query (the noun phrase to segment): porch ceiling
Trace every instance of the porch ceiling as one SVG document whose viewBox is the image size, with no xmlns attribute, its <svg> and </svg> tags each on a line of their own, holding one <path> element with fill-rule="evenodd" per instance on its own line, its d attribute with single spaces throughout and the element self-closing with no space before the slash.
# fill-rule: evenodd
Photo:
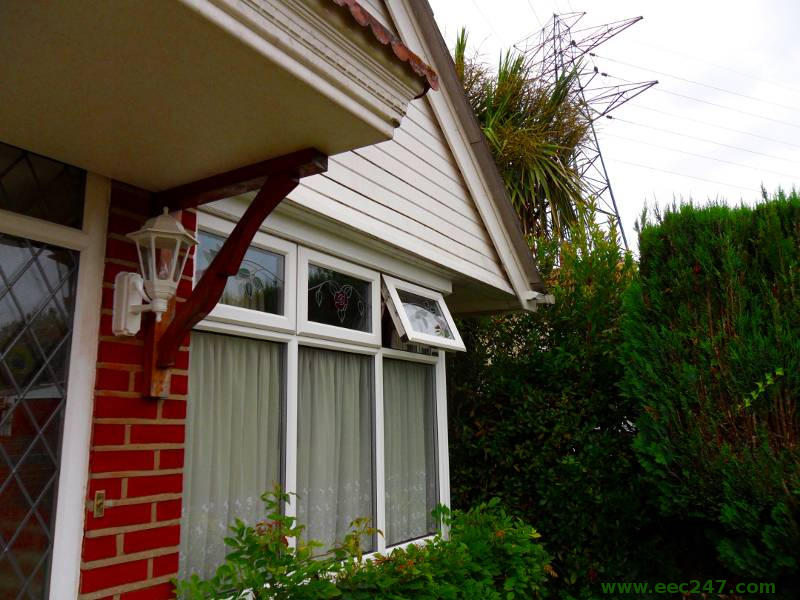
<svg viewBox="0 0 800 600">
<path fill-rule="evenodd" d="M 366 52 L 357 23 L 351 29 L 319 26 L 319 8 L 312 2 L 257 0 L 238 2 L 223 0 L 165 0 L 46 2 L 0 2 L 0 140 L 148 190 L 161 190 L 311 146 L 329 155 L 388 139 L 411 98 L 424 91 L 423 82 L 387 59 L 384 51 Z"/>
</svg>

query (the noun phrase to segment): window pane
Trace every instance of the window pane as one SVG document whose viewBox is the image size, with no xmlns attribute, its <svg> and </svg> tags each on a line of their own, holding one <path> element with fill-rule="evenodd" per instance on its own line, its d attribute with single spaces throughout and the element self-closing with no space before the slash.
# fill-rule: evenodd
<svg viewBox="0 0 800 600">
<path fill-rule="evenodd" d="M 436 524 L 431 513 L 438 502 L 436 425 L 435 412 L 434 366 L 398 360 L 385 359 L 384 364 L 384 433 L 386 512 L 386 543 L 391 545 L 421 537 L 435 532 Z"/>
<path fill-rule="evenodd" d="M 437 336 L 449 339 L 455 339 L 437 301 L 401 289 L 397 289 L 398 296 L 414 331 L 419 333 Z"/>
<path fill-rule="evenodd" d="M 297 466 L 298 522 L 306 527 L 306 538 L 321 541 L 327 550 L 334 542 L 342 542 L 351 522 L 358 517 L 374 518 L 373 503 L 372 421 L 373 357 L 333 351 L 301 347 L 299 352 L 298 395 L 298 461 Z M 362 541 L 364 549 L 373 549 L 373 540 L 366 539 Z"/>
<path fill-rule="evenodd" d="M 370 283 L 329 269 L 309 264 L 308 271 L 308 319 L 315 322 L 368 332 L 371 332 L 371 306 Z"/>
<path fill-rule="evenodd" d="M 266 515 L 260 496 L 280 482 L 282 437 L 281 412 L 284 377 L 282 344 L 193 331 L 191 338 L 190 378 L 187 426 L 180 563 L 181 578 L 196 573 L 202 577 L 209 577 L 223 560 L 227 550 L 223 540 L 229 534 L 228 528 L 238 517 L 252 526 Z"/>
<path fill-rule="evenodd" d="M 82 228 L 85 181 L 86 174 L 83 170 L 0 142 L 0 208 L 25 215 L 76 228 Z"/>
<path fill-rule="evenodd" d="M 237 274 L 229 278 L 219 303 L 277 314 L 284 315 L 284 256 L 266 250 L 251 246 L 247 251 Z M 199 248 L 197 255 L 197 281 L 201 277 L 226 240 L 222 237 L 199 230 L 198 234 Z"/>
<path fill-rule="evenodd" d="M 405 341 L 401 337 L 398 332 L 390 311 L 387 310 L 382 313 L 381 323 L 382 329 L 382 346 L 388 348 L 429 356 L 437 355 L 438 350 L 432 346 Z"/>
<path fill-rule="evenodd" d="M 4 540 L 0 563 L 0 598 L 47 598 L 56 504 L 56 488 L 59 472 L 62 424 L 66 398 L 67 376 L 75 300 L 79 253 L 0 233 L 0 456 L 0 539 Z"/>
</svg>

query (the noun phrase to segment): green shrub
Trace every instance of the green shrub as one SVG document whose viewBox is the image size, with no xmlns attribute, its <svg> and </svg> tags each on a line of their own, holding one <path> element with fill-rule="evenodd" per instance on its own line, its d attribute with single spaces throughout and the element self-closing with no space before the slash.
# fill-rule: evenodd
<svg viewBox="0 0 800 600">
<path fill-rule="evenodd" d="M 352 532 L 328 553 L 318 555 L 319 543 L 301 541 L 302 528 L 293 518 L 282 515 L 278 507 L 289 497 L 278 490 L 263 496 L 267 510 L 266 520 L 251 527 L 237 520 L 226 543 L 232 549 L 212 579 L 203 582 L 196 576 L 176 584 L 178 598 L 195 599 L 220 598 L 252 598 L 256 600 L 318 600 L 334 598 L 345 600 L 379 599 L 392 600 L 502 600 L 544 598 L 550 558 L 542 545 L 535 540 L 540 536 L 533 528 L 505 513 L 496 499 L 464 513 L 439 507 L 435 513 L 449 529 L 449 537 L 437 535 L 420 545 L 412 544 L 403 549 L 396 549 L 385 556 L 377 554 L 365 558 L 360 547 L 362 536 L 378 533 L 363 519 L 354 520 Z"/>
<path fill-rule="evenodd" d="M 449 432 L 452 499 L 456 507 L 466 507 L 496 496 L 516 515 L 540 526 L 559 576 L 555 583 L 562 598 L 592 586 L 593 582 L 640 579 L 655 565 L 667 572 L 666 561 L 654 552 L 666 549 L 661 530 L 670 524 L 653 522 L 647 489 L 641 482 L 641 468 L 632 449 L 637 402 L 622 396 L 617 388 L 623 376 L 620 360 L 622 294 L 636 272 L 631 256 L 621 251 L 614 235 L 606 235 L 594 224 L 587 233 L 575 228 L 570 242 L 559 246 L 540 242 L 538 258 L 556 304 L 540 307 L 536 313 L 466 321 L 460 324 L 469 352 L 448 358 Z M 560 267 L 553 269 L 554 254 L 560 254 Z"/>
<path fill-rule="evenodd" d="M 657 495 L 661 515 L 691 524 L 703 534 L 724 571 L 743 577 L 797 581 L 800 553 L 800 413 L 796 410 L 800 389 L 800 197 L 781 193 L 773 200 L 751 208 L 714 205 L 700 209 L 690 205 L 672 208 L 653 225 L 646 225 L 640 233 L 640 276 L 625 297 L 623 361 L 626 367 L 622 389 L 628 402 L 642 403 L 635 448 Z"/>
</svg>

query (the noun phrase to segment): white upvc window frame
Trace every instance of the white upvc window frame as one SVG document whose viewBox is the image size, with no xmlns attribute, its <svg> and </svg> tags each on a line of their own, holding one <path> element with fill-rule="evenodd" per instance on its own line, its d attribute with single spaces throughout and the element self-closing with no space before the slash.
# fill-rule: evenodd
<svg viewBox="0 0 800 600">
<path fill-rule="evenodd" d="M 297 244 L 258 231 L 249 246 L 283 256 L 284 266 L 283 315 L 220 303 L 219 302 L 206 319 L 230 324 L 289 332 L 294 332 L 296 327 L 296 286 Z M 198 230 L 207 233 L 227 238 L 236 226 L 233 222 L 200 211 L 198 215 Z"/>
<path fill-rule="evenodd" d="M 381 343 L 381 332 L 380 273 L 338 258 L 301 246 L 298 250 L 298 267 L 297 292 L 298 304 L 297 311 L 298 317 L 297 330 L 299 334 L 318 337 L 336 341 L 345 341 L 379 347 Z M 319 267 L 330 269 L 370 283 L 370 321 L 371 331 L 367 332 L 311 321 L 308 317 L 308 281 L 309 263 Z"/>
<path fill-rule="evenodd" d="M 448 350 L 465 351 L 465 346 L 442 294 L 433 290 L 386 275 L 382 275 L 383 283 L 382 289 L 386 304 L 400 336 L 405 336 L 410 343 L 422 344 Z M 431 300 L 437 303 L 450 331 L 453 335 L 453 339 L 427 334 L 414 330 L 399 297 L 398 290 L 406 291 Z"/>
<path fill-rule="evenodd" d="M 305 346 L 372 356 L 373 362 L 373 456 L 375 507 L 374 519 L 375 527 L 384 532 L 386 527 L 385 486 L 383 362 L 387 358 L 431 365 L 435 368 L 434 379 L 436 409 L 437 473 L 439 503 L 450 506 L 445 353 L 443 349 L 428 355 L 383 347 L 381 336 L 381 276 L 379 272 L 312 249 L 263 234 L 273 245 L 266 249 L 279 248 L 277 241 L 294 247 L 296 264 L 296 323 L 294 327 L 270 325 L 260 318 L 263 313 L 249 309 L 237 309 L 241 318 L 232 319 L 219 315 L 220 304 L 194 329 L 203 331 L 284 343 L 286 359 L 284 433 L 285 444 L 282 448 L 284 469 L 284 488 L 291 498 L 284 508 L 286 516 L 297 517 L 293 493 L 297 493 L 298 367 L 299 348 Z M 307 321 L 308 262 L 371 282 L 372 333 Z M 233 224 L 217 216 L 198 212 L 198 229 L 225 236 L 233 229 Z M 377 535 L 374 552 L 382 553 L 414 544 L 422 544 L 436 534 L 430 534 L 387 547 L 384 536 Z M 292 267 L 289 263 L 291 254 L 286 254 L 286 274 Z M 420 289 L 430 295 L 432 290 L 416 286 L 409 291 Z M 403 289 L 414 284 L 402 281 Z"/>
<path fill-rule="evenodd" d="M 385 453 L 384 449 L 385 431 L 383 388 L 383 367 L 384 359 L 400 360 L 434 366 L 434 389 L 436 428 L 436 454 L 438 497 L 438 503 L 450 506 L 449 466 L 448 451 L 446 377 L 445 350 L 439 350 L 435 355 L 426 355 L 382 347 L 376 355 L 376 415 L 375 450 L 376 497 L 381 498 L 376 503 L 376 528 L 385 533 L 386 529 L 385 510 Z M 376 553 L 382 553 L 416 544 L 422 544 L 435 537 L 435 533 L 387 546 L 385 536 L 379 535 L 376 547 Z M 443 527 L 442 534 L 447 535 L 447 530 Z M 380 397 L 377 395 L 380 388 Z"/>
</svg>

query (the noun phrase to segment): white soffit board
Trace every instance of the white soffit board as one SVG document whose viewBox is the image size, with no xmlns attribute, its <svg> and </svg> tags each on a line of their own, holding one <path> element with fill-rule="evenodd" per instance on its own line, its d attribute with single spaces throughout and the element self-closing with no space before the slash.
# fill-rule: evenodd
<svg viewBox="0 0 800 600">
<path fill-rule="evenodd" d="M 0 135 L 0 140 L 148 190 L 161 190 L 312 146 L 330 155 L 390 138 L 410 99 L 421 91 L 422 81 L 399 75 L 407 65 L 394 64 L 377 41 L 370 47 L 364 30 L 329 0 L 139 0 L 128 2 L 84 0 L 77 2 L 0 2 Z M 336 23 L 325 17 L 329 5 L 338 11 Z"/>
</svg>

